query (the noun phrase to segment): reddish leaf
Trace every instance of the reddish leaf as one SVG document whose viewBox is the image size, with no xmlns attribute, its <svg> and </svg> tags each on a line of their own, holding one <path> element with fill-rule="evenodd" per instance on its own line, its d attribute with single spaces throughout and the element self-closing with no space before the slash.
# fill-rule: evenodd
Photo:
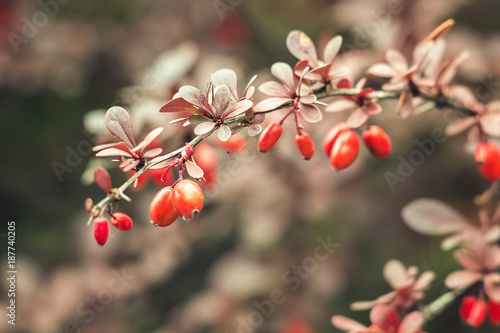
<svg viewBox="0 0 500 333">
<path fill-rule="evenodd" d="M 110 132 L 124 142 L 130 147 L 134 147 L 136 144 L 134 139 L 133 134 L 132 126 L 130 116 L 126 110 L 121 107 L 114 106 L 107 110 L 105 117 L 105 122 L 107 127 Z"/>
<path fill-rule="evenodd" d="M 253 105 L 253 102 L 249 100 L 241 100 L 233 105 L 226 113 L 224 116 L 224 119 L 228 119 L 236 116 L 245 112 L 250 109 Z"/>
<path fill-rule="evenodd" d="M 354 331 L 365 332 L 363 331 L 369 332 L 369 331 L 366 326 L 363 325 L 349 318 L 342 316 L 337 315 L 333 316 L 331 320 L 333 325 L 339 329 L 341 330 L 348 331 Z"/>
<path fill-rule="evenodd" d="M 464 217 L 452 208 L 445 204 L 437 200 L 433 199 L 422 198 L 414 201 L 405 206 L 402 211 L 402 217 L 407 225 L 414 230 L 420 233 L 428 235 L 443 235 L 462 230 L 469 226 L 465 217 Z"/>
<path fill-rule="evenodd" d="M 159 112 L 194 112 L 198 109 L 195 106 L 185 100 L 181 97 L 178 97 L 173 99 L 165 104 L 160 108 Z"/>
<path fill-rule="evenodd" d="M 115 156 L 132 157 L 132 156 L 129 152 L 116 148 L 110 148 L 99 151 L 96 155 L 98 157 L 108 157 Z"/>
<path fill-rule="evenodd" d="M 204 173 L 202 169 L 195 163 L 189 160 L 186 160 L 185 162 L 186 170 L 191 177 L 194 178 L 199 179 L 203 177 Z"/>
<path fill-rule="evenodd" d="M 399 328 L 398 333 L 417 333 L 422 332 L 422 328 L 425 322 L 424 318 L 421 312 L 417 311 L 415 311 L 410 313 L 404 317 Z"/>
<path fill-rule="evenodd" d="M 190 103 L 200 109 L 204 110 L 208 112 L 213 113 L 211 106 L 208 103 L 207 99 L 199 89 L 192 86 L 187 85 L 180 87 L 179 92 L 180 96 L 186 101 Z"/>
<path fill-rule="evenodd" d="M 108 193 L 111 191 L 112 187 L 111 182 L 111 178 L 107 170 L 100 166 L 95 169 L 94 174 L 94 179 L 97 185 L 106 192 Z"/>
<path fill-rule="evenodd" d="M 93 207 L 93 200 L 91 198 L 87 198 L 85 201 L 85 205 L 84 205 L 86 210 L 90 212 Z"/>
<path fill-rule="evenodd" d="M 163 127 L 159 127 L 149 132 L 146 136 L 136 147 L 136 150 L 139 146 L 142 152 L 144 149 L 149 145 L 162 133 L 163 129 Z"/>
</svg>

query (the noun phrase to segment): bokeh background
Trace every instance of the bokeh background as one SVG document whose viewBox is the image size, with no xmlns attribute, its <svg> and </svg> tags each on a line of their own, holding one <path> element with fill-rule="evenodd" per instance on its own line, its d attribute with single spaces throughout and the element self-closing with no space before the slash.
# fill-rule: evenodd
<svg viewBox="0 0 500 333">
<path fill-rule="evenodd" d="M 7 324 L 5 314 L 0 321 L 0 332 L 126 332 L 336 332 L 329 320 L 333 314 L 342 314 L 368 324 L 368 312 L 352 312 L 348 306 L 353 301 L 373 299 L 391 290 L 381 275 L 385 262 L 393 258 L 438 274 L 424 301 L 428 302 L 446 291 L 442 282 L 448 273 L 458 268 L 450 253 L 441 252 L 438 239 L 421 236 L 406 228 L 400 216 L 401 207 L 420 196 L 441 199 L 475 220 L 473 198 L 488 186 L 476 171 L 472 158 L 464 149 L 465 137 L 448 138 L 401 182 L 389 187 L 384 172 L 397 172 L 402 160 L 418 147 L 414 141 L 430 139 L 432 130 L 446 126 L 442 111 L 430 112 L 403 121 L 394 115 L 394 102 L 384 102 L 384 113 L 374 119 L 393 139 L 394 153 L 387 161 L 375 161 L 364 148 L 352 168 L 336 173 L 320 151 L 309 161 L 302 160 L 294 147 L 292 126 L 285 126 L 285 134 L 275 149 L 263 155 L 256 150 L 256 138 L 249 138 L 245 152 L 230 154 L 219 148 L 219 184 L 205 192 L 208 201 L 201 215 L 188 223 L 179 220 L 168 228 L 153 228 L 149 223 L 148 204 L 159 188 L 152 182 L 141 191 L 128 191 L 134 202 L 120 203 L 119 209 L 134 218 L 134 228 L 127 233 L 112 230 L 111 238 L 104 248 L 95 244 L 83 205 L 86 196 L 98 201 L 105 195 L 88 177 L 99 163 L 109 168 L 116 186 L 127 178 L 110 162 L 93 158 L 89 148 L 103 132 L 102 123 L 105 109 L 118 104 L 131 111 L 137 138 L 158 125 L 166 128 L 161 137 L 166 151 L 177 148 L 192 136 L 191 129 L 169 124 L 173 116 L 156 112 L 185 83 L 205 88 L 214 70 L 231 67 L 238 75 L 241 89 L 252 75 L 259 74 L 256 85 L 269 79 L 269 66 L 276 61 L 294 62 L 284 43 L 289 30 L 301 29 L 320 45 L 336 34 L 344 35 L 344 46 L 338 64 L 349 66 L 357 78 L 371 64 L 383 60 L 384 51 L 393 46 L 410 56 L 413 47 L 440 23 L 453 16 L 457 24 L 447 36 L 448 58 L 467 48 L 472 57 L 461 67 L 457 80 L 472 87 L 479 101 L 493 100 L 500 85 L 500 44 L 499 5 L 496 1 L 368 0 L 342 1 L 302 0 L 126 1 L 13 0 L 0 2 L 0 163 L 0 209 L 2 221 L 16 221 L 17 307 L 16 327 Z M 428 332 L 466 332 L 473 331 L 459 323 L 456 305 L 430 324 Z M 306 125 L 319 148 L 325 132 L 347 114 L 328 114 L 321 124 Z M 316 247 L 327 241 L 337 245 L 324 261 L 313 260 Z M 6 275 L 6 226 L 1 229 L 2 276 Z M 4 278 L 0 286 L 0 308 L 6 310 L 8 285 Z M 495 331 L 486 325 L 479 332 Z M 271 114 L 265 123 L 280 117 Z M 294 269 L 305 265 L 300 273 Z"/>
</svg>

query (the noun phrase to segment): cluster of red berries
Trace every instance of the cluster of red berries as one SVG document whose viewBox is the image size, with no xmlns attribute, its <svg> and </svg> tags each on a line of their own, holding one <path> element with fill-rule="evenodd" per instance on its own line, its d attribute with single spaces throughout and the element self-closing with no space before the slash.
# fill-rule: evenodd
<svg viewBox="0 0 500 333">
<path fill-rule="evenodd" d="M 108 218 L 102 216 L 98 217 L 93 220 L 93 231 L 94 237 L 97 243 L 102 246 L 106 243 L 109 237 L 110 230 Z M 113 226 L 122 231 L 127 231 L 131 229 L 133 225 L 133 221 L 129 216 L 121 212 L 117 212 L 112 214 L 110 219 Z"/>
<path fill-rule="evenodd" d="M 472 296 L 467 296 L 463 298 L 460 309 L 460 316 L 462 321 L 474 327 L 480 327 L 483 323 L 488 315 L 489 322 L 493 325 L 500 325 L 500 302 L 495 302 L 490 299 L 487 303 L 482 299 L 477 299 Z"/>
<path fill-rule="evenodd" d="M 180 216 L 187 221 L 199 214 L 203 207 L 204 199 L 203 192 L 197 183 L 192 180 L 184 179 L 177 182 L 172 186 L 166 186 L 159 191 L 152 200 L 150 206 L 149 210 L 151 221 L 154 225 L 164 227 L 172 224 Z"/>
<path fill-rule="evenodd" d="M 335 169 L 340 170 L 346 168 L 352 164 L 358 155 L 360 148 L 360 139 L 357 133 L 348 126 L 346 122 L 341 122 L 330 129 L 323 141 L 323 151 L 330 159 L 331 164 Z M 390 154 L 392 149 L 391 141 L 386 132 L 377 126 L 371 126 L 363 131 L 362 138 L 365 145 L 376 158 L 383 159 L 387 158 Z M 260 137 L 258 143 L 258 147 L 260 151 L 265 152 L 272 148 L 282 135 L 283 129 L 281 125 L 277 123 L 272 123 L 265 128 Z M 299 131 L 295 138 L 296 144 L 301 155 L 306 159 L 310 159 L 313 155 L 315 150 L 313 141 L 307 132 L 303 131 Z"/>
<path fill-rule="evenodd" d="M 482 141 L 477 144 L 475 150 L 474 155 L 479 171 L 484 178 L 491 182 L 497 182 L 500 178 L 500 148 L 495 143 L 491 142 L 486 142 Z"/>
</svg>

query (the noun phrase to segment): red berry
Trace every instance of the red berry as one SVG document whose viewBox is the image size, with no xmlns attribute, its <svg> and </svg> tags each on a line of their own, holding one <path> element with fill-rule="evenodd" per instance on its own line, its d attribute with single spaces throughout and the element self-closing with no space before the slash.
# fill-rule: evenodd
<svg viewBox="0 0 500 333">
<path fill-rule="evenodd" d="M 161 189 L 154 197 L 151 202 L 149 210 L 151 222 L 157 226 L 165 227 L 173 223 L 179 216 L 174 207 L 172 198 L 173 196 L 173 191 L 172 187 L 168 186 Z"/>
<path fill-rule="evenodd" d="M 490 299 L 488 304 L 489 308 L 489 320 L 492 325 L 500 325 L 500 302 L 496 302 Z"/>
<path fill-rule="evenodd" d="M 333 144 L 337 137 L 340 132 L 344 130 L 349 129 L 346 122 L 341 122 L 336 125 L 329 130 L 325 136 L 323 142 L 323 150 L 326 155 L 330 157 L 333 145 Z"/>
<path fill-rule="evenodd" d="M 244 151 L 247 144 L 247 141 L 245 137 L 240 133 L 236 133 L 231 136 L 229 140 L 224 142 L 218 139 L 217 139 L 216 143 L 217 141 L 218 146 L 227 151 L 230 153 L 236 153 Z"/>
<path fill-rule="evenodd" d="M 277 123 L 271 123 L 263 130 L 259 138 L 258 143 L 258 147 L 261 152 L 265 152 L 272 148 L 276 143 L 279 139 L 283 131 L 283 128 Z"/>
<path fill-rule="evenodd" d="M 217 155 L 214 149 L 208 144 L 203 142 L 196 147 L 193 155 L 196 162 L 199 167 L 203 170 L 204 174 L 204 182 L 208 187 L 212 186 L 216 183 L 217 179 L 217 170 L 218 168 Z"/>
<path fill-rule="evenodd" d="M 482 300 L 475 300 L 475 302 L 473 303 L 466 321 L 469 324 L 474 327 L 478 327 L 482 325 L 485 319 L 486 315 L 488 311 L 488 307 L 486 303 Z"/>
<path fill-rule="evenodd" d="M 125 214 L 120 212 L 115 212 L 111 217 L 111 223 L 118 229 L 123 231 L 127 231 L 131 229 L 133 225 L 133 221 L 132 220 L 129 216 Z"/>
<path fill-rule="evenodd" d="M 467 296 L 462 299 L 462 302 L 460 308 L 460 312 L 459 312 L 461 320 L 465 323 L 468 319 L 473 305 L 476 300 L 476 298 L 471 296 Z"/>
<path fill-rule="evenodd" d="M 390 138 L 384 130 L 377 126 L 371 126 L 363 132 L 362 137 L 363 141 L 365 145 L 376 158 L 383 159 L 387 158 L 390 154 L 392 149 L 392 144 Z"/>
<path fill-rule="evenodd" d="M 173 200 L 172 198 L 173 205 L 178 214 L 184 218 L 182 219 L 190 219 L 194 217 L 199 214 L 203 207 L 204 199 L 203 193 L 201 189 L 196 182 L 188 179 L 184 179 L 175 184 L 173 190 Z"/>
<path fill-rule="evenodd" d="M 356 158 L 359 152 L 360 146 L 360 141 L 359 137 L 355 131 L 349 129 L 341 131 L 334 142 L 331 153 L 330 158 L 331 165 L 338 170 L 346 168 L 352 164 Z"/>
<path fill-rule="evenodd" d="M 295 141 L 299 151 L 303 157 L 307 160 L 311 158 L 314 154 L 315 150 L 314 143 L 310 136 L 307 132 L 303 131 L 302 130 L 301 134 L 297 134 L 295 137 Z"/>
<path fill-rule="evenodd" d="M 108 219 L 104 217 L 98 217 L 94 219 L 93 229 L 94 237 L 97 243 L 102 246 L 103 245 L 107 242 L 109 235 L 110 228 L 109 227 Z"/>
<path fill-rule="evenodd" d="M 500 179 L 500 149 L 497 145 L 492 142 L 479 142 L 476 147 L 474 155 L 476 163 L 478 164 L 478 168 L 482 176 L 486 179 L 491 182 L 495 182 Z"/>
</svg>

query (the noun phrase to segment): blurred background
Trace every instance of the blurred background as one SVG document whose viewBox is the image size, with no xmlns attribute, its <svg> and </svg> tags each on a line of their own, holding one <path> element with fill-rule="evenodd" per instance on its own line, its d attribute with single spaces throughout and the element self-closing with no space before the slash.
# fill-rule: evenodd
<svg viewBox="0 0 500 333">
<path fill-rule="evenodd" d="M 382 60 L 389 46 L 402 50 L 410 59 L 413 47 L 440 23 L 452 16 L 458 23 L 446 37 L 448 59 L 463 49 L 471 50 L 471 58 L 461 67 L 457 80 L 473 88 L 477 99 L 486 102 L 494 98 L 500 83 L 500 25 L 497 14 L 500 4 L 494 1 L 368 0 L 342 1 L 302 0 L 126 1 L 13 0 L 0 2 L 0 138 L 1 144 L 0 211 L 3 222 L 16 221 L 17 308 L 16 327 L 8 325 L 4 315 L 0 323 L 0 332 L 126 332 L 283 332 L 287 333 L 338 332 L 330 323 L 331 316 L 338 313 L 368 324 L 368 311 L 351 312 L 350 302 L 373 299 L 391 290 L 381 274 L 385 262 L 392 258 L 438 274 L 425 300 L 429 302 L 444 292 L 443 277 L 459 268 L 450 254 L 440 251 L 438 238 L 423 237 L 407 228 L 400 217 L 401 208 L 416 197 L 439 198 L 475 220 L 477 212 L 471 200 L 488 186 L 475 169 L 472 157 L 464 152 L 465 136 L 454 137 L 436 145 L 436 149 L 402 181 L 390 186 L 386 179 L 387 171 L 397 174 L 399 165 L 418 147 L 415 141 L 429 139 L 434 128 L 445 128 L 443 113 L 437 111 L 402 120 L 394 116 L 394 102 L 383 103 L 384 113 L 373 120 L 388 131 L 395 150 L 387 161 L 374 160 L 364 148 L 352 168 L 336 173 L 320 151 L 309 161 L 303 161 L 296 150 L 291 122 L 285 122 L 285 133 L 276 148 L 263 155 L 256 150 L 256 138 L 250 138 L 243 152 L 229 154 L 211 141 L 219 157 L 218 183 L 204 190 L 207 202 L 201 215 L 188 223 L 180 220 L 168 228 L 155 228 L 149 224 L 148 204 L 160 187 L 151 181 L 140 191 L 129 190 L 133 203 L 121 202 L 117 208 L 133 217 L 135 227 L 126 233 L 112 229 L 110 241 L 102 248 L 95 243 L 83 204 L 86 196 L 98 201 L 106 195 L 89 178 L 97 164 L 108 167 L 116 187 L 127 178 L 108 159 L 94 159 L 90 147 L 102 141 L 104 111 L 117 104 L 130 110 L 137 138 L 158 125 L 166 128 L 160 137 L 165 151 L 176 149 L 192 136 L 192 129 L 168 123 L 177 116 L 157 113 L 160 107 L 185 83 L 204 89 L 214 71 L 229 67 L 238 74 L 240 95 L 251 76 L 259 74 L 255 86 L 271 78 L 268 67 L 277 60 L 295 64 L 284 43 L 289 30 L 302 29 L 320 46 L 339 33 L 345 38 L 338 64 L 350 67 L 357 79 L 369 65 Z M 429 325 L 428 332 L 468 332 L 472 330 L 459 323 L 456 305 Z M 319 148 L 324 135 L 333 124 L 345 119 L 348 114 L 326 114 L 322 124 L 305 124 Z M 6 226 L 0 234 L 3 267 L 7 266 Z M 8 284 L 4 278 L 0 286 L 0 308 L 6 308 Z M 273 113 L 263 124 L 280 118 Z M 486 325 L 479 332 L 494 331 Z M 255 101 L 263 98 L 257 91 Z"/>
</svg>

